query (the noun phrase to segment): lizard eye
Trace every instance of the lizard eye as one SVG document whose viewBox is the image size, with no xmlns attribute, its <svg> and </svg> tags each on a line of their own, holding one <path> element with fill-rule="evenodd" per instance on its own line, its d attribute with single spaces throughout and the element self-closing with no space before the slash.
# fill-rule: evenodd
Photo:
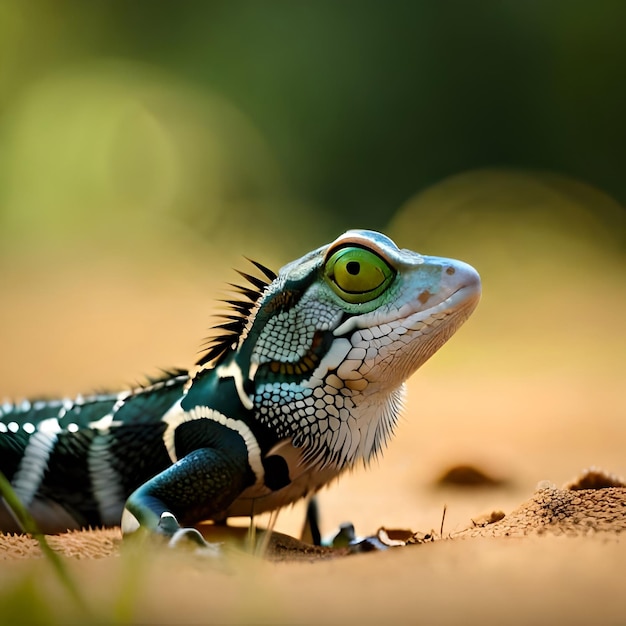
<svg viewBox="0 0 626 626">
<path fill-rule="evenodd" d="M 356 247 L 343 247 L 332 254 L 325 265 L 325 275 L 332 289 L 344 300 L 351 303 L 360 303 L 372 300 L 381 294 L 387 288 L 396 273 L 382 258 L 373 252 L 364 248 Z"/>
</svg>

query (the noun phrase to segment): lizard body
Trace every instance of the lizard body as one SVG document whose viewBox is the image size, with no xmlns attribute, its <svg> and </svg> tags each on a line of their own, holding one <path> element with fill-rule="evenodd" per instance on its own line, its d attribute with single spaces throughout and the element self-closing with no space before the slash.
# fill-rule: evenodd
<svg viewBox="0 0 626 626">
<path fill-rule="evenodd" d="M 388 237 L 373 231 L 349 231 L 334 241 L 283 267 L 277 275 L 255 262 L 265 279 L 243 274 L 252 286 L 238 288 L 243 299 L 229 301 L 232 309 L 194 371 L 174 371 L 142 387 L 115 394 L 101 394 L 68 400 L 9 403 L 0 406 L 0 468 L 44 532 L 121 523 L 125 535 L 141 527 L 172 537 L 198 532 L 186 527 L 204 520 L 220 521 L 233 516 L 249 516 L 278 508 L 316 491 L 358 461 L 366 462 L 381 452 L 393 431 L 402 402 L 404 381 L 449 339 L 475 308 L 480 296 L 480 279 L 474 268 L 464 263 L 399 249 Z M 0 502 L 0 530 L 19 531 L 9 511 Z"/>
</svg>

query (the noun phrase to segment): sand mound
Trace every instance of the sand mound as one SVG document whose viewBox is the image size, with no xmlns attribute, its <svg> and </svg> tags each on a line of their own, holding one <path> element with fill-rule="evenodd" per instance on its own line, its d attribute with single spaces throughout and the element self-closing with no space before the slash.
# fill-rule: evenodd
<svg viewBox="0 0 626 626">
<path fill-rule="evenodd" d="M 599 533 L 618 533 L 626 531 L 626 487 L 614 487 L 598 489 L 559 489 L 550 486 L 538 490 L 530 499 L 508 515 L 502 516 L 495 512 L 474 520 L 471 527 L 453 535 L 453 537 L 502 536 L 518 537 L 533 534 L 551 533 L 578 536 Z"/>
</svg>

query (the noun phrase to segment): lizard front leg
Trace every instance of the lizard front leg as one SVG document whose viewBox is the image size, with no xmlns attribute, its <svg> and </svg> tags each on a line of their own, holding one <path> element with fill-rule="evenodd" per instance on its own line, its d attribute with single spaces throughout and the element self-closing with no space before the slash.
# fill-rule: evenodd
<svg viewBox="0 0 626 626">
<path fill-rule="evenodd" d="M 203 546 L 208 546 L 201 534 L 195 528 L 182 528 L 178 522 L 193 523 L 202 521 L 226 509 L 246 487 L 253 482 L 246 457 L 229 451 L 218 450 L 213 448 L 200 448 L 189 453 L 174 464 L 142 485 L 130 495 L 126 503 L 122 519 L 122 531 L 125 536 L 141 528 L 170 537 L 170 545 L 174 545 L 184 538 Z"/>
</svg>

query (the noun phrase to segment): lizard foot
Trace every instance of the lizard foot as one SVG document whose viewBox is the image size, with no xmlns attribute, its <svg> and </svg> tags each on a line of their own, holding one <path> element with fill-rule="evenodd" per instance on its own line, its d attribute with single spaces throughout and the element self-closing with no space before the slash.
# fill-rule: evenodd
<svg viewBox="0 0 626 626">
<path fill-rule="evenodd" d="M 221 544 L 207 542 L 199 531 L 194 528 L 179 528 L 171 537 L 168 544 L 170 548 L 177 548 L 180 546 L 194 548 L 194 552 L 200 555 L 210 557 L 219 557 L 221 554 Z"/>
<path fill-rule="evenodd" d="M 158 533 L 164 535 L 169 538 L 168 545 L 171 548 L 193 548 L 195 553 L 203 556 L 214 557 L 220 556 L 221 552 L 220 544 L 207 542 L 202 535 L 197 529 L 188 527 L 182 528 L 178 523 L 175 517 L 170 513 L 162 513 L 157 529 Z"/>
</svg>

